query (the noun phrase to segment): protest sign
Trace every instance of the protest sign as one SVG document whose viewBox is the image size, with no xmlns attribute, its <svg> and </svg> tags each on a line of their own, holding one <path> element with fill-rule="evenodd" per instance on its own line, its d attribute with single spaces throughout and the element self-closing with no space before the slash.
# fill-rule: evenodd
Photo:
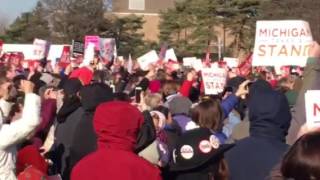
<svg viewBox="0 0 320 180">
<path fill-rule="evenodd" d="M 320 102 L 318 98 L 314 98 L 316 97 L 320 97 L 320 90 L 310 90 L 305 93 L 305 99 L 306 117 L 306 125 L 310 128 L 320 128 Z"/>
<path fill-rule="evenodd" d="M 35 39 L 33 43 L 33 57 L 32 59 L 36 60 L 40 60 L 46 57 L 48 52 L 49 47 L 49 43 L 47 41 L 39 39 Z"/>
<path fill-rule="evenodd" d="M 223 60 L 229 68 L 233 68 L 238 67 L 239 63 L 239 59 L 238 58 L 224 57 Z"/>
<path fill-rule="evenodd" d="M 133 63 L 132 59 L 131 54 L 129 54 L 127 66 L 127 70 L 129 74 L 132 74 L 133 72 Z"/>
<path fill-rule="evenodd" d="M 240 64 L 239 65 L 238 67 L 239 71 L 239 75 L 244 77 L 248 76 L 251 72 L 252 68 L 252 56 L 254 55 L 250 54 L 249 54 L 245 60 Z"/>
<path fill-rule="evenodd" d="M 257 21 L 255 43 L 252 66 L 283 66 L 288 65 L 305 66 L 308 56 L 308 52 L 311 44 L 313 40 L 309 24 L 308 22 L 296 20 L 286 20 L 282 21 Z"/>
<path fill-rule="evenodd" d="M 173 48 L 169 49 L 168 49 L 165 54 L 165 59 L 164 57 L 165 62 L 168 62 L 170 60 L 178 62 L 176 61 L 178 61 L 175 53 Z"/>
<path fill-rule="evenodd" d="M 85 37 L 85 50 L 88 46 L 90 42 L 91 43 L 94 45 L 94 50 L 99 51 L 100 49 L 100 37 L 98 36 L 92 36 L 88 35 L 86 36 Z"/>
<path fill-rule="evenodd" d="M 159 58 L 155 50 L 152 50 L 150 51 L 137 59 L 137 61 L 139 64 L 141 69 L 145 71 L 149 70 L 149 65 L 150 65 L 157 62 Z"/>
<path fill-rule="evenodd" d="M 93 61 L 94 57 L 94 51 L 95 45 L 93 43 L 89 43 L 85 51 L 85 53 L 83 61 L 80 66 L 83 67 L 83 66 L 87 66 Z"/>
<path fill-rule="evenodd" d="M 102 58 L 106 61 L 112 61 L 117 55 L 116 43 L 114 38 L 100 38 L 100 54 Z"/>
<path fill-rule="evenodd" d="M 193 64 L 193 68 L 197 71 L 199 71 L 203 68 L 203 64 L 201 59 L 196 59 Z"/>
<path fill-rule="evenodd" d="M 205 90 L 205 94 L 208 95 L 216 95 L 222 92 L 224 89 L 226 83 L 227 73 L 225 69 L 221 68 L 203 68 L 202 71 L 202 76 L 204 84 Z"/>
<path fill-rule="evenodd" d="M 165 65 L 165 66 L 167 70 L 167 72 L 172 73 L 172 72 L 177 70 L 181 68 L 180 67 L 179 63 L 175 61 L 169 60 Z"/>
<path fill-rule="evenodd" d="M 189 67 L 193 67 L 194 62 L 198 59 L 195 57 L 186 57 L 184 58 L 183 59 L 183 66 Z"/>
<path fill-rule="evenodd" d="M 70 46 L 64 46 L 61 54 L 60 62 L 65 63 L 70 63 Z"/>
<path fill-rule="evenodd" d="M 72 55 L 75 56 L 75 54 L 82 54 L 83 56 L 84 52 L 84 43 L 80 42 L 82 41 L 77 41 L 73 40 L 72 43 Z"/>
</svg>

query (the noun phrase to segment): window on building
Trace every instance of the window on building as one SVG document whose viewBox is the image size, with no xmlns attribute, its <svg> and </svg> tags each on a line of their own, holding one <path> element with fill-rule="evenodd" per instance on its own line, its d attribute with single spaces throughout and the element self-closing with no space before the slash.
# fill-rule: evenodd
<svg viewBox="0 0 320 180">
<path fill-rule="evenodd" d="M 145 0 L 129 0 L 129 10 L 145 10 Z"/>
</svg>

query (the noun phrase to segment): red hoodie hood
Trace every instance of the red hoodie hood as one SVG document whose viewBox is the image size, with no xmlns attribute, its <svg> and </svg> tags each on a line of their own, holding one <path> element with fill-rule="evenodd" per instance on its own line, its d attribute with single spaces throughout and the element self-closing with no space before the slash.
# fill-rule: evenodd
<svg viewBox="0 0 320 180">
<path fill-rule="evenodd" d="M 95 113 L 94 118 L 94 128 L 96 133 L 98 137 L 97 141 L 98 145 L 98 148 L 109 148 L 122 150 L 133 151 L 137 136 L 139 130 L 144 120 L 141 112 L 135 107 L 128 103 L 124 102 L 116 101 L 104 103 L 98 106 Z"/>
</svg>

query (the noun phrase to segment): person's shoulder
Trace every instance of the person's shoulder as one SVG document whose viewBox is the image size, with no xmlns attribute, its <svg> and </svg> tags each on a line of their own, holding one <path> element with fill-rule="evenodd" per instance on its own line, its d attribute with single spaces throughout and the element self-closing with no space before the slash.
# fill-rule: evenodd
<svg viewBox="0 0 320 180">
<path fill-rule="evenodd" d="M 122 156 L 123 157 L 125 157 L 125 159 L 123 159 L 123 160 L 133 163 L 136 167 L 139 166 L 144 169 L 147 170 L 152 170 L 150 171 L 154 170 L 156 172 L 160 172 L 157 167 L 141 157 L 133 153 L 129 152 L 128 153 Z"/>
<path fill-rule="evenodd" d="M 96 153 L 94 152 L 90 154 L 81 159 L 74 167 L 72 170 L 72 176 L 78 176 L 82 174 L 86 174 L 86 171 L 90 169 L 92 169 L 92 167 L 94 167 L 95 162 L 98 157 Z"/>
</svg>

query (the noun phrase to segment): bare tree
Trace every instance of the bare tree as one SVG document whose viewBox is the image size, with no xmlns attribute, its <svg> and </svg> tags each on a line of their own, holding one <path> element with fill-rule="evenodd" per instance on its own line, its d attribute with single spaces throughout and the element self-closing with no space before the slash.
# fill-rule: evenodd
<svg viewBox="0 0 320 180">
<path fill-rule="evenodd" d="M 105 21 L 104 17 L 105 9 L 105 0 L 41 0 L 47 10 L 49 17 L 49 23 L 55 37 L 59 43 L 64 43 L 69 42 L 73 39 L 78 39 L 83 38 L 84 35 L 89 34 L 98 34 L 98 27 Z"/>
</svg>

